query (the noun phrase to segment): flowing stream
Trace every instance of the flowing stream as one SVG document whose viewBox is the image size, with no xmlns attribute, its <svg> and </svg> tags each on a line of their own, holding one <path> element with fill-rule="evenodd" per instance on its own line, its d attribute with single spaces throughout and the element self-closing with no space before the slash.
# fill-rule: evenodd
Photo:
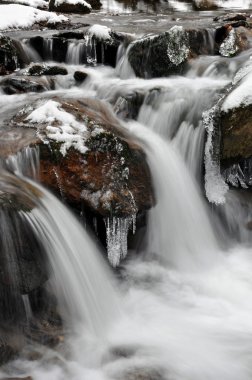
<svg viewBox="0 0 252 380">
<path fill-rule="evenodd" d="M 122 125 L 144 149 L 151 172 L 157 204 L 148 212 L 147 229 L 141 243 L 121 265 L 117 279 L 103 258 L 103 254 L 91 235 L 62 203 L 40 185 L 36 176 L 40 153 L 31 149 L 6 161 L 0 177 L 1 192 L 21 192 L 23 199 L 33 206 L 30 212 L 20 212 L 23 223 L 27 223 L 47 253 L 54 287 L 67 330 L 66 348 L 58 351 L 36 347 L 43 355 L 39 358 L 31 361 L 24 356 L 4 366 L 0 373 L 2 377 L 16 377 L 32 376 L 34 380 L 203 380 L 252 380 L 252 262 L 250 233 L 245 227 L 251 216 L 251 206 L 240 202 L 239 195 L 228 190 L 225 205 L 210 206 L 204 194 L 203 168 L 205 135 L 202 113 L 213 106 L 223 90 L 232 80 L 237 70 L 249 59 L 252 51 L 246 52 L 231 60 L 215 56 L 203 56 L 194 60 L 186 75 L 167 78 L 143 79 L 135 77 L 127 59 L 128 51 L 120 47 L 116 69 L 100 65 L 84 67 L 89 78 L 77 88 L 71 78 L 75 70 L 82 69 L 81 56 L 87 46 L 70 43 L 66 66 L 70 75 L 57 79 L 54 94 L 71 98 L 94 97 L 104 100 L 117 116 L 122 118 Z M 118 110 L 120 103 L 114 101 L 139 92 L 145 96 L 136 120 L 125 119 Z M 7 95 L 0 94 L 0 103 L 3 107 L 3 118 L 11 114 L 21 105 L 26 103 L 28 95 L 11 95 L 12 103 L 7 103 Z M 23 302 L 31 320 L 33 314 L 26 296 Z M 51 97 L 51 92 L 32 97 Z"/>
</svg>

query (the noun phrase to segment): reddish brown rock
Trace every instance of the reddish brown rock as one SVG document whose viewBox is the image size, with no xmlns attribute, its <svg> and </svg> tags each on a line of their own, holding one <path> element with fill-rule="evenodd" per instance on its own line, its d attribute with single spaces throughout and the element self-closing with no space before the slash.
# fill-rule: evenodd
<svg viewBox="0 0 252 380">
<path fill-rule="evenodd" d="M 150 208 L 153 203 L 153 195 L 150 174 L 144 152 L 132 139 L 122 127 L 103 102 L 96 100 L 85 99 L 81 101 L 68 99 L 63 101 L 54 97 L 55 101 L 60 102 L 62 109 L 75 116 L 76 120 L 84 123 L 87 127 L 87 136 L 85 144 L 88 149 L 84 155 L 74 148 L 70 148 L 65 156 L 60 152 L 60 143 L 53 140 L 47 139 L 47 143 L 42 142 L 47 124 L 33 125 L 25 119 L 31 110 L 22 112 L 16 115 L 9 126 L 8 135 L 17 134 L 17 140 L 5 148 L 5 143 L 1 141 L 0 133 L 0 147 L 4 147 L 1 153 L 5 156 L 19 150 L 23 147 L 39 145 L 40 149 L 40 181 L 49 188 L 61 194 L 67 202 L 81 209 L 82 202 L 94 212 L 102 216 L 109 216 L 113 215 L 122 216 L 131 215 Z M 38 138 L 37 130 L 42 140 Z M 6 131 L 2 138 L 6 138 Z"/>
</svg>

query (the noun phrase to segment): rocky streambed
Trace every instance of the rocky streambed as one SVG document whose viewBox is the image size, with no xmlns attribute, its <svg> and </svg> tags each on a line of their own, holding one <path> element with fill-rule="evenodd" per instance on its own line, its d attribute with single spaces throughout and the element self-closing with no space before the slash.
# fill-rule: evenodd
<svg viewBox="0 0 252 380">
<path fill-rule="evenodd" d="M 252 78 L 252 21 L 249 1 L 243 9 L 226 9 L 225 2 L 209 1 L 180 2 L 94 3 L 75 6 L 71 4 L 55 5 L 56 1 L 39 3 L 40 9 L 56 12 L 65 18 L 55 20 L 38 16 L 38 21 L 23 28 L 13 25 L 2 30 L 0 36 L 0 153 L 2 170 L 12 176 L 34 178 L 51 191 L 79 217 L 91 229 L 113 267 L 119 267 L 116 274 L 123 279 L 120 263 L 128 254 L 128 245 L 134 252 L 143 250 L 149 215 L 159 202 L 155 172 L 164 169 L 150 159 L 148 143 L 138 130 L 140 124 L 161 136 L 164 141 L 169 141 L 203 194 L 205 207 L 215 207 L 226 234 L 232 234 L 237 225 L 230 221 L 226 207 L 230 194 L 238 194 L 240 208 L 243 212 L 239 224 L 239 230 L 250 242 L 251 208 L 252 106 L 251 88 Z M 28 201 L 21 191 L 23 184 L 19 182 L 13 184 L 15 191 L 10 191 L 5 175 L 1 181 L 0 203 L 1 207 L 1 236 L 7 235 L 17 243 L 11 245 L 3 239 L 0 245 L 0 300 L 2 339 L 0 346 L 0 363 L 4 364 L 21 353 L 26 361 L 29 356 L 42 357 L 41 345 L 57 346 L 60 352 L 68 329 L 62 328 L 62 316 L 55 297 L 46 253 L 36 237 L 24 224 L 21 215 L 37 207 Z M 167 374 L 158 370 L 142 371 L 141 366 L 135 371 L 126 371 L 121 379 L 142 380 L 168 379 Z M 119 349 L 111 355 L 122 358 L 132 354 Z M 38 348 L 27 349 L 31 342 L 39 344 Z M 183 194 L 184 190 L 179 184 L 177 192 Z M 167 156 L 167 167 L 174 165 Z M 0 8 L 8 6 L 10 2 L 4 1 Z"/>
</svg>

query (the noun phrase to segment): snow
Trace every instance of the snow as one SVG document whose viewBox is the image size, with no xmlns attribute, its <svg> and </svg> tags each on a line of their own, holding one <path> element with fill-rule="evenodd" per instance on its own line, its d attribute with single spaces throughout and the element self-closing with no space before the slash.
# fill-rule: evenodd
<svg viewBox="0 0 252 380">
<path fill-rule="evenodd" d="M 92 8 L 90 4 L 84 0 L 55 0 L 55 6 L 58 6 L 62 4 L 70 4 L 75 5 L 79 4 L 84 6 L 90 9 Z"/>
<path fill-rule="evenodd" d="M 65 16 L 61 15 L 57 15 L 57 14 L 53 12 L 43 11 L 32 7 L 28 7 L 24 5 L 14 4 L 10 4 L 6 5 L 0 5 L 0 30 L 13 29 L 18 29 L 31 27 L 34 23 L 43 21 L 51 23 L 57 23 L 69 20 Z"/>
<path fill-rule="evenodd" d="M 241 106 L 246 106 L 252 103 L 252 64 L 243 68 L 238 72 L 234 80 L 236 86 L 229 94 L 223 103 L 222 108 L 222 112 L 227 112 L 232 109 L 237 108 Z"/>
<path fill-rule="evenodd" d="M 12 0 L 12 3 L 17 4 L 25 5 L 30 6 L 36 8 L 40 8 L 47 9 L 48 7 L 48 2 L 44 0 Z"/>
<path fill-rule="evenodd" d="M 110 40 L 111 38 L 111 34 L 110 36 L 111 30 L 111 29 L 106 26 L 98 24 L 95 24 L 89 28 L 88 33 L 91 37 L 95 36 L 97 38 L 101 40 Z"/>
<path fill-rule="evenodd" d="M 55 141 L 61 143 L 60 151 L 64 157 L 68 150 L 72 147 L 79 151 L 80 153 L 84 153 L 89 149 L 85 146 L 85 142 L 87 137 L 87 128 L 83 122 L 78 122 L 73 115 L 69 113 L 62 109 L 61 104 L 53 100 L 49 100 L 42 104 L 35 110 L 30 113 L 27 117 L 26 120 L 32 123 L 37 124 L 48 124 L 46 128 L 46 134 L 47 138 Z"/>
</svg>

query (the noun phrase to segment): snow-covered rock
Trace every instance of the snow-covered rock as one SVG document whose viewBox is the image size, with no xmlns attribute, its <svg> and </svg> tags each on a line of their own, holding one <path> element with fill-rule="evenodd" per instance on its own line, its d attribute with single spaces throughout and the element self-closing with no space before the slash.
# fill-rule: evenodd
<svg viewBox="0 0 252 380">
<path fill-rule="evenodd" d="M 51 24 L 55 24 L 68 21 L 67 17 L 63 15 L 58 15 L 55 13 L 50 12 L 41 10 L 35 8 L 17 4 L 9 4 L 7 5 L 0 5 L 0 30 L 15 29 L 23 29 L 31 27 L 35 23 L 45 22 Z"/>
<path fill-rule="evenodd" d="M 88 2 L 84 0 L 49 0 L 49 10 L 51 11 L 55 11 L 65 13 L 90 13 L 92 9 L 92 7 L 89 2 Z"/>
<path fill-rule="evenodd" d="M 18 137 L 18 145 L 15 141 L 4 149 L 0 149 L 0 156 L 6 154 L 6 150 L 23 148 L 28 145 L 40 147 L 40 179 L 46 186 L 59 193 L 64 195 L 64 199 L 81 210 L 83 204 L 98 215 L 105 217 L 126 217 L 134 215 L 139 211 L 143 211 L 151 207 L 153 203 L 153 195 L 149 169 L 142 149 L 128 136 L 124 133 L 118 121 L 103 102 L 96 100 L 84 99 L 80 101 L 72 99 L 60 99 L 56 97 L 52 99 L 44 99 L 22 108 L 16 116 L 6 125 L 5 134 L 11 129 Z M 2 147 L 0 132 L 0 148 Z"/>
</svg>

